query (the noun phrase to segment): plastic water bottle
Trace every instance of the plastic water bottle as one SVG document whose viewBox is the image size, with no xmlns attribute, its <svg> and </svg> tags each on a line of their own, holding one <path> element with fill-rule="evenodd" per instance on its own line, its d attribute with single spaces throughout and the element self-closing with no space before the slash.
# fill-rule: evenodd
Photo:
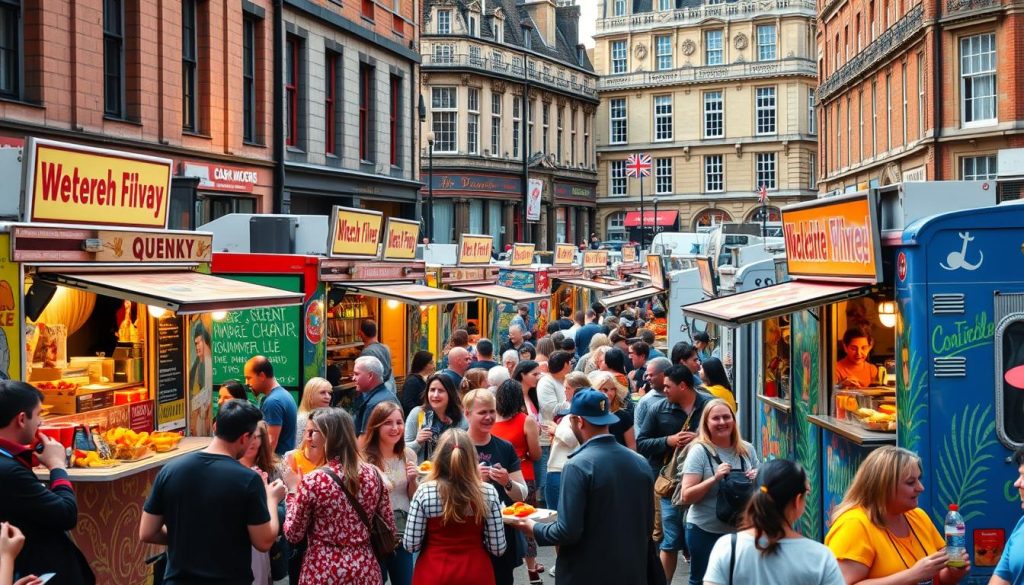
<svg viewBox="0 0 1024 585">
<path fill-rule="evenodd" d="M 944 522 L 944 529 L 946 548 L 946 552 L 949 558 L 947 562 L 947 566 L 957 568 L 965 567 L 965 562 L 963 558 L 966 548 L 966 529 L 963 517 L 958 513 L 958 504 L 950 504 L 949 509 Z"/>
</svg>

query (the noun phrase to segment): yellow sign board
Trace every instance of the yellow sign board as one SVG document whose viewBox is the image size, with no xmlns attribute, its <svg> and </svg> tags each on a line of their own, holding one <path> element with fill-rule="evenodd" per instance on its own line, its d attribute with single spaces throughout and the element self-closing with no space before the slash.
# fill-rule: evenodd
<svg viewBox="0 0 1024 585">
<path fill-rule="evenodd" d="M 210 262 L 212 258 L 212 234 L 190 233 L 152 233 L 99 230 L 97 234 L 101 248 L 95 255 L 95 261 L 106 262 Z"/>
<path fill-rule="evenodd" d="M 510 266 L 528 266 L 532 265 L 535 248 L 535 244 L 519 243 L 514 243 L 512 251 L 512 255 L 510 261 Z"/>
<path fill-rule="evenodd" d="M 606 268 L 608 261 L 608 250 L 588 250 L 584 252 L 583 263 L 583 268 Z"/>
<path fill-rule="evenodd" d="M 882 267 L 876 205 L 870 192 L 846 196 L 830 197 L 784 208 L 782 219 L 789 275 L 809 279 L 844 280 L 869 283 L 880 282 Z"/>
<path fill-rule="evenodd" d="M 666 289 L 665 283 L 665 279 L 662 261 L 662 257 L 657 254 L 647 254 L 646 261 L 652 285 L 653 286 L 663 290 Z"/>
<path fill-rule="evenodd" d="M 622 254 L 622 263 L 632 263 L 637 261 L 637 250 L 635 246 L 623 246 L 621 250 Z"/>
<path fill-rule="evenodd" d="M 5 372 L 10 379 L 15 380 L 22 379 L 21 371 L 23 360 L 25 344 L 21 338 L 23 324 L 19 317 L 19 307 L 22 297 L 21 280 L 19 264 L 11 261 L 10 233 L 1 233 L 0 238 L 0 331 L 4 335 L 0 341 L 6 353 L 10 358 Z"/>
<path fill-rule="evenodd" d="M 556 266 L 564 266 L 573 264 L 577 248 L 572 244 L 557 244 L 553 264 Z"/>
<path fill-rule="evenodd" d="M 490 263 L 493 243 L 493 237 L 489 235 L 484 235 L 462 234 L 460 239 L 458 259 L 458 265 L 477 265 Z"/>
<path fill-rule="evenodd" d="M 379 245 L 382 235 L 383 214 L 378 211 L 367 210 L 338 206 L 334 206 L 332 211 L 329 240 L 329 256 L 334 257 L 361 258 L 377 258 Z"/>
<path fill-rule="evenodd" d="M 404 261 L 416 259 L 417 239 L 420 226 L 418 222 L 396 218 L 388 218 L 386 225 L 383 252 L 383 259 Z"/>
<path fill-rule="evenodd" d="M 33 138 L 26 143 L 25 197 L 27 221 L 95 225 L 166 228 L 172 160 Z"/>
</svg>

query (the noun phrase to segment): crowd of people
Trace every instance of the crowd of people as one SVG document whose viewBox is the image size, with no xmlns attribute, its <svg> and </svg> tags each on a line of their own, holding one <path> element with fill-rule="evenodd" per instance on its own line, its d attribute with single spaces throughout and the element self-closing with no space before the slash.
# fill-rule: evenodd
<svg viewBox="0 0 1024 585">
<path fill-rule="evenodd" d="M 866 457 L 833 517 L 824 544 L 803 537 L 796 528 L 811 486 L 800 464 L 786 460 L 761 461 L 754 447 L 741 437 L 725 361 L 707 352 L 707 339 L 678 343 L 665 354 L 656 350 L 643 307 L 625 307 L 611 314 L 598 305 L 538 332 L 525 310 L 510 324 L 505 344 L 455 331 L 442 356 L 416 352 L 399 393 L 371 322 L 362 324 L 368 351 L 355 361 L 352 377 L 359 395 L 350 411 L 332 406 L 332 385 L 321 377 L 308 380 L 298 405 L 276 379 L 269 359 L 256 355 L 244 365 L 245 384 L 262 399 L 259 407 L 247 401 L 242 384 L 223 385 L 213 439 L 208 448 L 175 459 L 160 469 L 143 508 L 138 538 L 167 548 L 160 575 L 166 583 L 326 584 L 512 585 L 516 568 L 525 564 L 531 585 L 553 574 L 556 584 L 663 584 L 672 581 L 682 558 L 692 585 L 770 584 L 959 583 L 972 568 L 966 553 L 961 566 L 950 566 L 943 537 L 920 506 L 922 463 L 914 453 L 895 446 L 878 447 Z M 39 434 L 41 393 L 25 383 L 0 380 L 0 528 L 0 584 L 39 585 L 45 572 L 51 583 L 92 584 L 92 573 L 67 533 L 77 522 L 76 501 L 59 444 Z M 1024 519 L 1009 537 L 992 585 L 1024 583 Z M 503 518 L 502 509 L 519 502 L 558 512 L 552 521 Z M 543 567 L 536 551 L 543 546 L 556 546 L 556 567 Z M 31 471 L 34 458 L 50 469 L 49 485 L 38 482 Z M 1024 495 L 1024 452 L 1013 456 L 1020 475 L 1014 486 Z M 39 454 L 27 446 L 40 436 Z"/>
</svg>

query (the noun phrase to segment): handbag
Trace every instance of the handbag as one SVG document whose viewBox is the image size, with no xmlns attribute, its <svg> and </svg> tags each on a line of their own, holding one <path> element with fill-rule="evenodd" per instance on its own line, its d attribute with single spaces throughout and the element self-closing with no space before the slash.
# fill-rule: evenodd
<svg viewBox="0 0 1024 585">
<path fill-rule="evenodd" d="M 683 447 L 678 446 L 674 449 L 670 457 L 661 468 L 655 480 L 654 489 L 655 493 L 660 497 L 665 498 L 671 498 L 678 488 L 680 481 L 678 474 L 678 465 L 680 460 L 684 460 L 688 450 L 689 444 Z M 691 412 L 687 417 L 681 428 L 684 429 L 688 428 L 693 413 Z"/>
<path fill-rule="evenodd" d="M 385 520 L 378 514 L 374 514 L 371 520 L 368 516 L 364 508 L 348 489 L 338 475 L 332 470 L 326 467 L 321 467 L 339 486 L 362 521 L 368 527 L 371 547 L 378 561 L 384 562 L 393 555 L 398 545 L 397 537 Z M 381 483 L 381 498 L 387 497 L 382 481 Z"/>
<path fill-rule="evenodd" d="M 746 475 L 745 458 L 740 454 L 741 467 L 739 471 L 733 470 L 719 482 L 715 510 L 717 519 L 732 526 L 736 525 L 753 491 L 754 483 Z M 722 464 L 721 458 L 713 454 L 702 444 L 707 456 L 718 465 Z"/>
</svg>

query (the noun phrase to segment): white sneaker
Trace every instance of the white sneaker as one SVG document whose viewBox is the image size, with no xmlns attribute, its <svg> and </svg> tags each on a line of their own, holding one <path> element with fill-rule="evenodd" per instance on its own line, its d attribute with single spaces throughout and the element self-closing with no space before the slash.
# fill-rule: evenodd
<svg viewBox="0 0 1024 585">
<path fill-rule="evenodd" d="M 553 566 L 550 570 L 549 568 L 548 574 L 553 577 L 555 577 L 555 567 Z"/>
</svg>

